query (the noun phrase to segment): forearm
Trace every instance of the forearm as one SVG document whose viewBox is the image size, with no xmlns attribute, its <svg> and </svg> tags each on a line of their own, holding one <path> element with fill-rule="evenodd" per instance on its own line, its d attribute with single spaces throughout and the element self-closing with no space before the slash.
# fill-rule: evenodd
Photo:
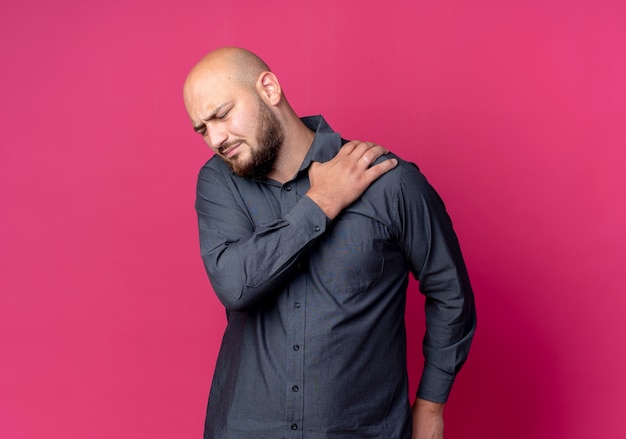
<svg viewBox="0 0 626 439">
<path fill-rule="evenodd" d="M 202 258 L 215 293 L 227 309 L 240 310 L 255 305 L 274 292 L 276 287 L 297 267 L 298 261 L 309 245 L 325 232 L 328 219 L 310 199 L 303 197 L 294 208 L 281 219 L 256 227 L 242 224 L 238 225 L 232 215 L 230 224 L 214 220 L 215 215 L 203 215 L 199 209 L 199 217 Z M 212 205 L 211 211 L 218 208 Z"/>
<path fill-rule="evenodd" d="M 446 402 L 457 374 L 467 358 L 475 330 L 476 320 L 473 295 L 468 283 L 460 282 L 457 290 L 436 292 L 430 291 L 426 292 L 426 332 L 423 344 L 423 350 L 425 362 L 417 396 L 433 401 L 442 403 Z"/>
</svg>

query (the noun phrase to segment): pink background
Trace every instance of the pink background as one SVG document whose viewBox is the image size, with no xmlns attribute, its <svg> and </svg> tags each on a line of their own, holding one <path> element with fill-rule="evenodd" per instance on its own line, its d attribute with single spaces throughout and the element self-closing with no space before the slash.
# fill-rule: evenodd
<svg viewBox="0 0 626 439">
<path fill-rule="evenodd" d="M 205 405 L 225 315 L 211 290 L 199 257 L 194 204 L 196 172 L 210 154 L 189 124 L 182 105 L 181 86 L 188 69 L 207 51 L 222 45 L 241 45 L 260 53 L 279 75 L 293 105 L 300 114 L 323 113 L 331 125 L 346 137 L 374 140 L 418 164 L 443 196 L 455 221 L 476 292 L 480 322 L 472 351 L 446 408 L 447 438 L 626 438 L 626 370 L 624 264 L 626 260 L 626 9 L 621 1 L 490 0 L 406 1 L 251 1 L 131 0 L 3 2 L 0 8 L 0 202 L 0 438 L 200 438 Z M 409 305 L 411 388 L 415 389 L 421 366 L 422 300 L 412 283 Z"/>
</svg>

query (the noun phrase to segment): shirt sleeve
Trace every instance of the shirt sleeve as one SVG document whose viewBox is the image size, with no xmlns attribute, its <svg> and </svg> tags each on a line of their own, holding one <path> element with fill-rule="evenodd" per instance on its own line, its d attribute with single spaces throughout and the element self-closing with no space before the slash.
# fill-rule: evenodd
<svg viewBox="0 0 626 439">
<path fill-rule="evenodd" d="M 425 296 L 426 328 L 423 344 L 425 363 L 417 394 L 420 398 L 440 403 L 446 402 L 456 375 L 467 358 L 476 324 L 474 297 L 458 240 L 442 200 L 415 165 L 407 163 L 402 166 L 397 194 L 398 220 L 400 240 L 409 259 L 413 274 L 419 282 L 420 290 Z"/>
<path fill-rule="evenodd" d="M 329 220 L 317 205 L 309 198 L 305 196 L 300 199 L 293 209 L 280 218 L 265 224 L 255 225 L 240 194 L 242 187 L 236 187 L 230 178 L 223 175 L 220 171 L 206 166 L 201 170 L 197 185 L 196 209 L 198 217 L 201 253 L 204 264 L 214 291 L 227 310 L 240 310 L 252 307 L 275 293 L 296 265 L 299 258 L 311 243 L 325 232 Z"/>
</svg>

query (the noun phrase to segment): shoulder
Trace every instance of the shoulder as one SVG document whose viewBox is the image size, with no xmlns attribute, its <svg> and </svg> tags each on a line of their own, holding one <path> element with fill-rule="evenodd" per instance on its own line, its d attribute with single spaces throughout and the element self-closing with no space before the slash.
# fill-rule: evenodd
<svg viewBox="0 0 626 439">
<path fill-rule="evenodd" d="M 242 180 L 235 175 L 224 161 L 219 156 L 212 156 L 200 169 L 198 173 L 197 180 L 196 189 L 198 197 L 206 200 L 213 199 L 228 199 L 238 192 L 236 180 Z"/>
<path fill-rule="evenodd" d="M 213 155 L 200 169 L 198 175 L 198 185 L 210 184 L 212 188 L 220 187 L 224 187 L 230 190 L 234 190 L 239 187 L 244 188 L 253 185 L 252 181 L 238 176 L 233 172 L 223 159 L 216 155 Z"/>
<path fill-rule="evenodd" d="M 430 187 L 429 183 L 417 164 L 413 162 L 405 160 L 394 153 L 390 153 L 376 160 L 375 164 L 379 163 L 385 160 L 394 158 L 398 161 L 398 165 L 393 169 L 380 177 L 380 184 L 394 191 L 402 191 L 406 188 L 412 188 L 413 190 L 426 189 Z"/>
<path fill-rule="evenodd" d="M 200 178 L 208 178 L 211 176 L 222 176 L 225 178 L 232 176 L 232 172 L 228 166 L 221 158 L 216 155 L 214 155 L 201 167 L 198 174 Z"/>
<path fill-rule="evenodd" d="M 427 211 L 433 209 L 437 210 L 441 209 L 445 210 L 445 206 L 443 201 L 438 193 L 417 165 L 413 162 L 405 160 L 391 152 L 385 158 L 394 158 L 398 160 L 398 165 L 393 169 L 382 176 L 371 187 L 372 196 L 391 200 L 391 205 L 394 212 L 419 210 L 420 211 Z"/>
</svg>

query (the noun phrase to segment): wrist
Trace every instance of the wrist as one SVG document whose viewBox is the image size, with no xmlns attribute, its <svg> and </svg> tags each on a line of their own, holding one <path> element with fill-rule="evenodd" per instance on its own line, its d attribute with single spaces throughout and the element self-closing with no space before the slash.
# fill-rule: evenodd
<svg viewBox="0 0 626 439">
<path fill-rule="evenodd" d="M 329 197 L 318 194 L 314 190 L 309 190 L 305 195 L 315 203 L 330 220 L 333 220 L 341 211 L 341 209 L 336 207 L 332 200 L 329 200 Z"/>
<path fill-rule="evenodd" d="M 443 415 L 445 404 L 441 403 L 432 402 L 421 398 L 417 398 L 413 405 L 413 410 L 418 411 L 425 414 L 438 415 L 440 416 Z"/>
</svg>

